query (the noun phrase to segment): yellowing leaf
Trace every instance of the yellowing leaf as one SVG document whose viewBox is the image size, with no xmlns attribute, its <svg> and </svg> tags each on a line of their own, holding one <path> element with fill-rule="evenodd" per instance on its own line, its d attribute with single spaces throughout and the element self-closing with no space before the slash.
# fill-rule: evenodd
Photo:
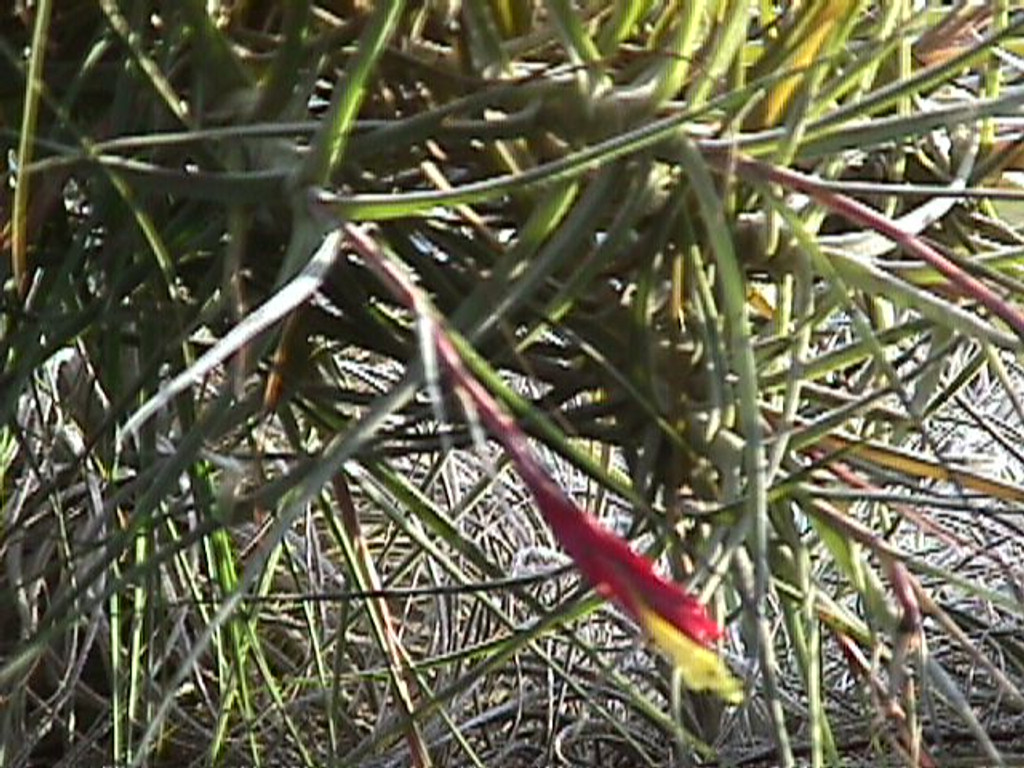
<svg viewBox="0 0 1024 768">
<path fill-rule="evenodd" d="M 821 52 L 825 48 L 838 24 L 856 10 L 855 0 L 821 0 L 803 5 L 799 20 L 780 40 L 778 44 L 784 52 L 771 71 L 760 73 L 764 75 L 791 70 L 793 74 L 783 78 L 771 86 L 765 99 L 751 115 L 748 127 L 757 129 L 773 127 L 784 121 L 786 113 L 808 72 Z M 770 57 L 764 56 L 766 65 Z"/>
<path fill-rule="evenodd" d="M 638 610 L 641 622 L 653 642 L 672 659 L 680 673 L 686 686 L 695 691 L 712 691 L 729 704 L 740 704 L 743 699 L 743 683 L 730 672 L 725 664 L 715 652 L 692 640 L 666 620 L 646 607 L 639 605 Z"/>
</svg>

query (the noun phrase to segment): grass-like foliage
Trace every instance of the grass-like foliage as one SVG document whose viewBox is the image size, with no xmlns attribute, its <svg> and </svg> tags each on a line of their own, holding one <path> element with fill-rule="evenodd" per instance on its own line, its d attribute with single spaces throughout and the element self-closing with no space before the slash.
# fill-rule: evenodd
<svg viewBox="0 0 1024 768">
<path fill-rule="evenodd" d="M 19 0 L 0 11 L 0 140 L 6 161 L 0 214 L 0 765 L 500 765 L 991 765 L 1024 760 L 1024 538 L 1018 522 L 1024 503 L 1024 274 L 1024 13 L 1008 0 L 952 4 L 935 0 L 637 0 L 390 0 L 176 0 Z"/>
</svg>

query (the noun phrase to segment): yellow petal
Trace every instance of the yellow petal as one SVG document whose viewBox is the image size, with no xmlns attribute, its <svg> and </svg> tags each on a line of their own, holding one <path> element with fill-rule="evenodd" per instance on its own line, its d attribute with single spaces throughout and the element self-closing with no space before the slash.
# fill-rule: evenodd
<svg viewBox="0 0 1024 768">
<path fill-rule="evenodd" d="M 743 683 L 733 675 L 715 652 L 692 640 L 670 623 L 644 606 L 639 606 L 639 617 L 651 640 L 671 658 L 682 676 L 685 686 L 696 691 L 711 691 L 730 704 L 739 704 L 743 699 Z"/>
</svg>

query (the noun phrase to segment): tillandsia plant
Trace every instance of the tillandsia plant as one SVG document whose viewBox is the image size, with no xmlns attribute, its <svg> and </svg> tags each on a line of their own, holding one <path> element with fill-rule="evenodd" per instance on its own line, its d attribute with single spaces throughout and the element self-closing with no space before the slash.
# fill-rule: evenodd
<svg viewBox="0 0 1024 768">
<path fill-rule="evenodd" d="M 1022 354 L 1024 14 L 1012 1 L 830 0 L 581 0 L 297 0 L 290 2 L 35 0 L 0 9 L 0 137 L 8 164 L 0 196 L 0 625 L 0 764 L 676 765 L 1008 764 L 1021 759 L 1024 668 L 1020 509 L 1024 501 Z"/>
</svg>

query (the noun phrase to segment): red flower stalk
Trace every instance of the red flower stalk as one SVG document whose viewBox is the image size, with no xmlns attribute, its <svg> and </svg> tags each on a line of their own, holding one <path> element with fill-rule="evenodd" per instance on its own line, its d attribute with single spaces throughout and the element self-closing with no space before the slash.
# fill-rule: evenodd
<svg viewBox="0 0 1024 768">
<path fill-rule="evenodd" d="M 700 645 L 709 646 L 722 636 L 722 629 L 708 614 L 704 606 L 680 585 L 661 576 L 654 569 L 651 561 L 638 554 L 623 540 L 599 524 L 593 516 L 581 510 L 547 477 L 542 485 L 529 485 L 533 496 L 560 543 L 571 557 L 582 574 L 603 597 L 617 601 L 635 621 L 642 623 L 641 605 L 647 607 Z"/>
<path fill-rule="evenodd" d="M 466 405 L 508 453 L 560 544 L 570 555 L 580 571 L 601 596 L 619 604 L 675 662 L 688 686 L 696 690 L 712 690 L 731 703 L 742 700 L 742 685 L 708 646 L 722 636 L 722 630 L 693 595 L 677 584 L 658 574 L 650 561 L 633 551 L 626 541 L 605 528 L 569 498 L 543 468 L 518 424 L 467 370 L 457 350 L 425 296 L 364 232 L 349 224 L 344 228 L 355 248 L 399 299 L 419 315 L 437 352 L 437 356 L 454 387 Z"/>
</svg>

